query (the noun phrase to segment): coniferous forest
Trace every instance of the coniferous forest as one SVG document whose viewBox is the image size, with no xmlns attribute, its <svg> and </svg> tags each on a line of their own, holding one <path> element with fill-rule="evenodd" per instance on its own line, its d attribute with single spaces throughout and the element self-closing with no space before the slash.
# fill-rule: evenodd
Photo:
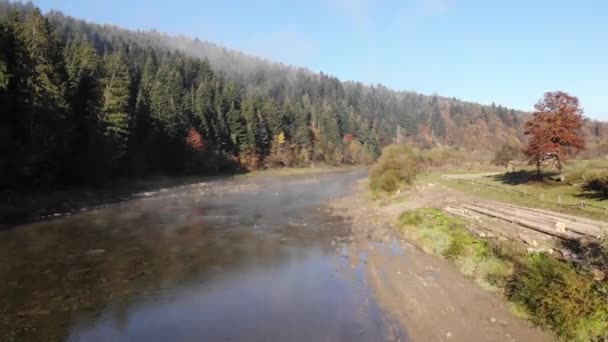
<svg viewBox="0 0 608 342">
<path fill-rule="evenodd" d="M 379 156 L 381 147 L 398 140 L 423 148 L 446 146 L 471 149 L 522 140 L 524 114 L 496 105 L 486 106 L 438 96 L 426 96 L 410 92 L 397 92 L 380 85 L 369 86 L 354 82 L 342 82 L 334 77 L 272 62 L 197 40 L 167 36 L 157 32 L 134 32 L 112 26 L 92 24 L 53 11 L 45 15 L 33 5 L 0 1 L 0 186 L 4 188 L 85 184 L 110 180 L 114 177 L 168 174 L 208 174 L 266 167 L 369 163 Z"/>
</svg>

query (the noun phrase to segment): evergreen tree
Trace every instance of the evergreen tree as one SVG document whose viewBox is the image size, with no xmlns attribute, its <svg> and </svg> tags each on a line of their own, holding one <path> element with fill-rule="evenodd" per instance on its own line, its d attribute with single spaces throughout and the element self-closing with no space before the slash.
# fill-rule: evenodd
<svg viewBox="0 0 608 342">
<path fill-rule="evenodd" d="M 101 61 L 93 47 L 85 42 L 75 42 L 68 46 L 65 53 L 66 67 L 68 78 L 68 99 L 70 110 L 70 118 L 72 131 L 68 133 L 71 138 L 70 143 L 73 155 L 67 168 L 70 177 L 87 179 L 96 175 L 93 171 L 99 169 L 99 144 L 95 142 L 98 125 L 98 117 L 101 113 L 102 99 L 102 87 L 101 82 L 102 74 Z"/>
<path fill-rule="evenodd" d="M 87 23 L 53 12 L 46 17 L 32 5 L 13 4 L 0 7 L 0 107 L 3 111 L 0 120 L 0 178 L 5 186 L 50 185 L 73 180 L 87 182 L 112 172 L 119 174 L 137 174 L 163 171 L 190 172 L 221 169 L 209 166 L 229 160 L 250 160 L 254 168 L 264 163 L 279 165 L 306 164 L 315 158 L 339 162 L 367 161 L 369 155 L 378 155 L 380 147 L 392 142 L 397 134 L 420 147 L 432 147 L 433 139 L 474 149 L 498 132 L 503 138 L 523 139 L 520 113 L 497 105 L 486 106 L 433 96 L 429 97 L 409 92 L 396 92 L 380 85 L 367 86 L 354 82 L 342 82 L 330 76 L 264 62 L 205 43 L 182 41 L 189 48 L 179 52 L 168 48 L 168 38 L 155 34 L 129 31 Z M 442 117 L 442 107 L 449 108 L 449 116 Z M 604 130 L 595 129 L 598 141 L 602 139 L 599 132 Z M 209 60 L 191 56 L 208 56 Z"/>
<path fill-rule="evenodd" d="M 11 22 L 15 35 L 14 55 L 15 79 L 13 96 L 19 96 L 17 112 L 22 114 L 19 120 L 21 122 L 20 131 L 27 156 L 22 169 L 28 178 L 33 178 L 37 182 L 55 181 L 61 172 L 62 164 L 69 155 L 69 138 L 64 132 L 69 129 L 70 122 L 66 120 L 67 109 L 66 98 L 66 77 L 62 52 L 62 44 L 56 38 L 48 22 L 38 9 L 33 9 L 22 22 L 15 18 Z"/>
<path fill-rule="evenodd" d="M 193 114 L 193 118 L 195 125 L 202 134 L 205 141 L 210 145 L 214 147 L 218 145 L 216 140 L 215 125 L 216 120 L 215 109 L 213 105 L 214 101 L 214 90 L 211 84 L 213 78 L 204 74 L 204 68 L 205 64 L 203 63 L 199 72 L 199 77 L 200 83 L 195 93 L 195 106 Z"/>
<path fill-rule="evenodd" d="M 112 160 L 118 161 L 122 159 L 127 151 L 127 147 L 129 128 L 129 115 L 128 111 L 130 94 L 129 90 L 130 84 L 129 72 L 121 53 L 115 53 L 110 55 L 106 56 L 104 63 L 104 76 L 102 82 L 103 88 L 102 109 L 99 118 L 99 126 L 106 143 L 109 147 L 109 152 Z"/>
<path fill-rule="evenodd" d="M 2 60 L 0 60 L 0 90 L 4 90 L 6 89 L 8 85 L 8 81 L 9 77 L 7 68 L 6 63 Z"/>
<path fill-rule="evenodd" d="M 230 103 L 226 91 L 226 85 L 224 79 L 220 77 L 213 78 L 212 84 L 214 88 L 214 110 L 216 115 L 215 119 L 216 119 L 214 127 L 215 134 L 215 138 L 218 143 L 219 151 L 226 152 L 234 152 L 234 147 L 232 143 L 228 116 L 228 112 L 230 109 Z"/>
<path fill-rule="evenodd" d="M 135 115 L 132 129 L 136 139 L 140 140 L 148 135 L 150 126 L 151 98 L 151 93 L 158 67 L 157 64 L 155 52 L 149 51 L 143 69 L 141 78 L 139 84 L 135 108 Z"/>
<path fill-rule="evenodd" d="M 180 73 L 168 64 L 162 64 L 159 69 L 151 88 L 150 93 L 150 97 L 151 117 L 157 133 L 164 138 L 175 142 L 180 138 L 185 136 L 184 123 L 184 119 L 182 115 L 181 101 L 183 97 L 182 79 Z"/>
</svg>

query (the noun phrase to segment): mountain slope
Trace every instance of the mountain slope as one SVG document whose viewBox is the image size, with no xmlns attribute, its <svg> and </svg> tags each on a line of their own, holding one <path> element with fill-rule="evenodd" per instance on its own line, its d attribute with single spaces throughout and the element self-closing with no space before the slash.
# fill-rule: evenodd
<svg viewBox="0 0 608 342">
<path fill-rule="evenodd" d="M 490 145 L 521 138 L 521 123 L 526 114 L 499 106 L 486 106 L 438 96 L 426 96 L 411 92 L 396 92 L 380 85 L 371 86 L 350 82 L 342 82 L 328 75 L 315 74 L 306 69 L 287 66 L 227 49 L 211 43 L 185 37 L 173 37 L 157 32 L 135 32 L 112 26 L 105 26 L 87 23 L 54 12 L 49 15 L 51 22 L 64 28 L 63 35 L 68 36 L 76 34 L 74 27 L 81 27 L 86 34 L 89 41 L 96 41 L 100 51 L 116 45 L 117 36 L 131 44 L 179 51 L 190 57 L 208 60 L 214 71 L 219 71 L 234 81 L 250 90 L 272 95 L 280 100 L 286 96 L 285 88 L 303 90 L 314 100 L 326 101 L 330 99 L 343 102 L 345 109 L 372 122 L 376 133 L 383 144 L 396 138 L 398 126 L 417 143 L 424 147 L 439 143 L 462 146 L 468 148 L 479 148 L 479 141 L 486 142 Z"/>
<path fill-rule="evenodd" d="M 54 12 L 43 15 L 34 5 L 0 1 L 0 106 L 8 113 L 0 118 L 0 177 L 5 188 L 46 184 L 93 182 L 126 174 L 191 173 L 212 173 L 230 169 L 318 163 L 368 163 L 377 157 L 381 147 L 396 140 L 424 148 L 446 145 L 468 149 L 493 148 L 502 143 L 517 143 L 523 138 L 522 122 L 526 114 L 494 105 L 488 106 L 442 97 L 394 91 L 380 85 L 370 86 L 352 82 L 340 82 L 337 78 L 256 58 L 209 43 L 182 37 L 172 37 L 156 32 L 134 32 L 113 26 L 92 24 Z M 599 126 L 591 131 L 603 136 Z"/>
</svg>

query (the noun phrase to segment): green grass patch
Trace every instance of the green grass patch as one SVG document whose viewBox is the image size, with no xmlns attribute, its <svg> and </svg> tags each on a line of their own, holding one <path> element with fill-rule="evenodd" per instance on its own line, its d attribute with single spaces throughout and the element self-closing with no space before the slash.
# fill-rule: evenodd
<svg viewBox="0 0 608 342">
<path fill-rule="evenodd" d="M 396 194 L 388 196 L 381 197 L 375 196 L 371 197 L 374 199 L 379 199 L 379 205 L 384 206 L 388 206 L 392 205 L 405 203 L 408 199 L 407 195 L 403 193 L 399 193 L 401 194 Z"/>
<path fill-rule="evenodd" d="M 453 261 L 463 273 L 475 279 L 481 284 L 487 287 L 494 288 L 504 284 L 511 272 L 512 266 L 510 262 L 500 257 L 500 253 L 485 241 L 477 238 L 470 234 L 462 220 L 449 216 L 437 209 L 421 209 L 404 213 L 399 218 L 398 223 L 399 229 L 421 247 L 427 253 L 442 256 Z"/>
<path fill-rule="evenodd" d="M 604 282 L 597 282 L 587 273 L 568 263 L 559 261 L 546 254 L 528 254 L 517 249 L 498 246 L 475 236 L 468 230 L 464 221 L 449 216 L 437 209 L 420 209 L 403 213 L 398 220 L 398 227 L 400 231 L 428 253 L 438 255 L 453 261 L 462 272 L 487 288 L 502 291 L 511 302 L 511 309 L 517 316 L 528 318 L 538 325 L 549 328 L 563 341 L 608 341 L 608 284 Z"/>
<path fill-rule="evenodd" d="M 504 175 L 488 176 L 474 178 L 475 184 L 469 179 L 460 181 L 444 179 L 439 173 L 431 173 L 417 177 L 420 183 L 427 183 L 431 182 L 440 184 L 455 190 L 474 194 L 482 198 L 520 205 L 558 211 L 564 213 L 582 216 L 598 220 L 608 221 L 608 217 L 603 208 L 608 206 L 608 201 L 586 191 L 583 184 L 563 183 L 551 180 L 547 176 L 543 182 L 531 180 L 518 179 L 516 174 L 507 179 Z M 583 199 L 588 206 L 583 209 L 580 208 L 580 203 Z M 524 196 L 516 191 L 526 193 L 531 196 Z M 504 189 L 508 188 L 514 191 L 508 192 Z M 594 209 L 591 205 L 599 207 Z"/>
</svg>

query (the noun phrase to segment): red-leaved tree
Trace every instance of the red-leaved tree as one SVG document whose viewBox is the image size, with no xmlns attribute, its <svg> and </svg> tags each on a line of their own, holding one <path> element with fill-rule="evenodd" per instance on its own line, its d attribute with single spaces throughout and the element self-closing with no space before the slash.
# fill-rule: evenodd
<svg viewBox="0 0 608 342">
<path fill-rule="evenodd" d="M 203 151 L 205 146 L 204 147 L 204 142 L 200 134 L 196 129 L 192 128 L 191 127 L 188 131 L 187 135 L 186 140 L 187 145 L 195 151 Z"/>
<path fill-rule="evenodd" d="M 578 98 L 561 91 L 545 93 L 544 98 L 536 104 L 532 119 L 525 124 L 525 134 L 531 136 L 525 151 L 526 156 L 530 158 L 530 163 L 537 165 L 537 174 L 541 179 L 541 165 L 546 161 L 550 160 L 555 162 L 562 181 L 564 180 L 562 170 L 563 162 L 576 152 L 585 148 L 585 141 L 583 133 L 583 111 L 580 107 Z"/>
</svg>

